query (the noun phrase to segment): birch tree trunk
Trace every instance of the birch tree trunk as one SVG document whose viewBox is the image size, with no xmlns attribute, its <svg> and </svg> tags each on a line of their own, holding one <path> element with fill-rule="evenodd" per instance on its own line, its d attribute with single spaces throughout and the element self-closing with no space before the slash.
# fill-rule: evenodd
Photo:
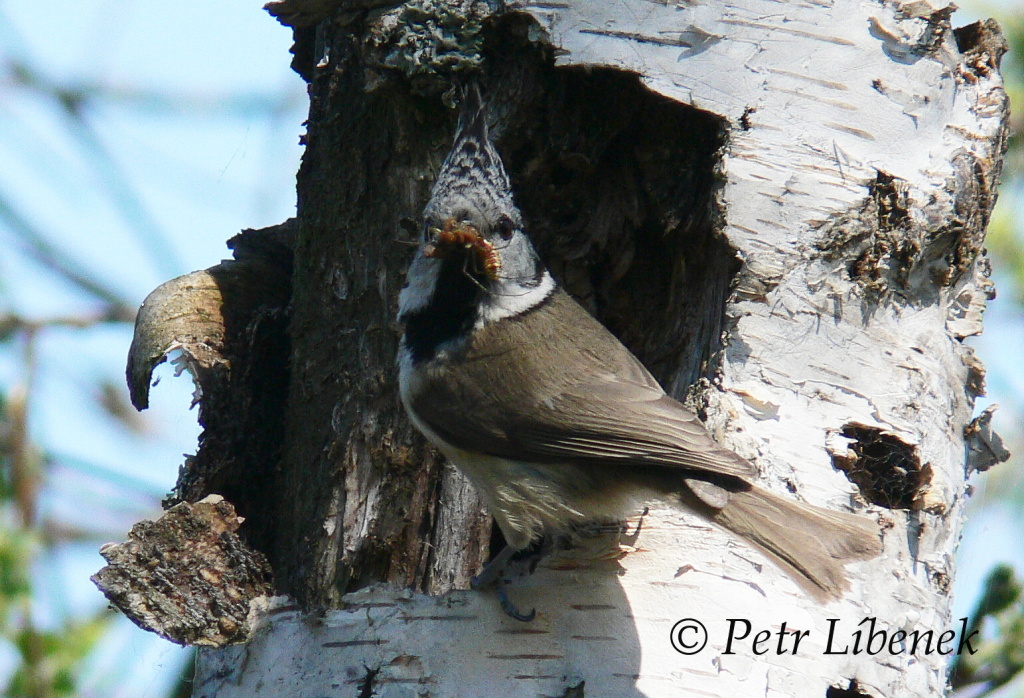
<svg viewBox="0 0 1024 698">
<path fill-rule="evenodd" d="M 194 475 L 183 502 L 217 490 L 246 516 L 242 537 L 268 557 L 279 596 L 252 602 L 248 644 L 201 651 L 194 696 L 935 696 L 945 692 L 944 630 L 961 631 L 949 604 L 968 475 L 994 459 L 986 451 L 984 421 L 971 422 L 985 372 L 963 340 L 981 330 L 981 314 L 991 290 L 982 244 L 1005 146 L 1007 105 L 997 67 L 1004 47 L 996 26 L 980 24 L 953 31 L 950 7 L 927 2 L 654 3 L 641 0 L 561 0 L 498 5 L 411 0 L 399 6 L 351 2 L 274 2 L 269 9 L 296 30 L 295 66 L 311 83 L 307 151 L 299 174 L 286 397 L 278 449 L 250 474 Z M 886 553 L 878 560 L 848 567 L 853 589 L 840 601 L 822 607 L 807 597 L 763 556 L 696 518 L 654 502 L 635 540 L 560 552 L 510 589 L 535 622 L 513 621 L 489 593 L 466 590 L 490 545 L 490 524 L 463 478 L 428 450 L 401 414 L 393 365 L 397 292 L 411 251 L 394 241 L 404 219 L 418 222 L 433 177 L 454 135 L 454 111 L 444 106 L 452 74 L 479 73 L 499 115 L 497 145 L 511 173 L 527 229 L 559 281 L 612 329 L 677 397 L 693 405 L 714 436 L 759 466 L 762 485 L 819 506 L 859 511 L 880 520 Z"/>
</svg>

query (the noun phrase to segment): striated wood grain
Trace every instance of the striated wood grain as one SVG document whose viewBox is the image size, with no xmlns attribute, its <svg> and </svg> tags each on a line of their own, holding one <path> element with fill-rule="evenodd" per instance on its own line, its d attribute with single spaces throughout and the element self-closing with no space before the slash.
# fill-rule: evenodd
<svg viewBox="0 0 1024 698">
<path fill-rule="evenodd" d="M 125 543 L 104 545 L 100 552 L 109 564 L 91 578 L 114 605 L 139 626 L 179 644 L 219 647 L 249 640 L 251 635 L 250 613 L 256 602 L 272 594 L 271 571 L 265 557 L 248 547 L 236 534 L 242 521 L 230 504 L 215 494 L 194 504 L 182 503 L 173 507 L 158 520 L 142 522 L 133 527 Z"/>
</svg>

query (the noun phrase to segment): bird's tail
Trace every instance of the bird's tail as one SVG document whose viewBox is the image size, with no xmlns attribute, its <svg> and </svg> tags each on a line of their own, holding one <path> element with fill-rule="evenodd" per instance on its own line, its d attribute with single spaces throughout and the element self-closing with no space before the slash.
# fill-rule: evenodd
<svg viewBox="0 0 1024 698">
<path fill-rule="evenodd" d="M 708 507 L 708 498 L 693 481 L 687 481 L 695 498 L 684 496 L 684 500 L 714 523 L 749 542 L 768 556 L 814 598 L 822 602 L 839 598 L 849 587 L 844 568 L 847 563 L 876 557 L 882 551 L 878 524 L 868 517 L 811 506 L 754 486 L 740 491 L 730 491 L 722 507 Z"/>
</svg>

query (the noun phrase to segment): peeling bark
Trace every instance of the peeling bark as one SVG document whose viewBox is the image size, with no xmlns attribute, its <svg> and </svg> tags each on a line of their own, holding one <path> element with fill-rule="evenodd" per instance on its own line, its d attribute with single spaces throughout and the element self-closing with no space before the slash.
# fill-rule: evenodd
<svg viewBox="0 0 1024 698">
<path fill-rule="evenodd" d="M 221 647 L 250 640 L 251 615 L 272 592 L 271 571 L 266 559 L 246 546 L 236 533 L 242 521 L 231 505 L 218 496 L 212 495 L 195 504 L 182 503 L 173 507 L 157 521 L 134 525 L 126 543 L 104 545 L 100 552 L 109 564 L 91 578 L 103 593 L 137 625 L 176 643 L 212 647 Z"/>
</svg>

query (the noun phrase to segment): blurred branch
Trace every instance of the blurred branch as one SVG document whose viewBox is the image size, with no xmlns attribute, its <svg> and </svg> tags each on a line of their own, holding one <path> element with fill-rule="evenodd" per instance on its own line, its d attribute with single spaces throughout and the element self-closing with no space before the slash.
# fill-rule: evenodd
<svg viewBox="0 0 1024 698">
<path fill-rule="evenodd" d="M 965 653 L 958 655 L 951 669 L 950 686 L 957 692 L 980 687 L 980 692 L 972 690 L 969 694 L 977 698 L 985 696 L 1014 679 L 1024 668 L 1024 602 L 1021 583 L 1015 576 L 1012 568 L 1007 565 L 999 565 L 990 572 L 977 605 L 970 617 L 970 623 L 965 630 L 965 636 L 981 631 L 986 619 L 991 619 L 996 629 L 994 636 L 980 640 L 976 653 Z"/>
<path fill-rule="evenodd" d="M 8 394 L 7 407 L 7 414 L 10 421 L 10 441 L 11 455 L 10 459 L 11 477 L 14 500 L 22 527 L 28 529 L 34 525 L 36 510 L 36 496 L 41 478 L 39 471 L 39 460 L 32 451 L 28 431 L 28 413 L 35 366 L 35 346 L 36 332 L 29 330 L 25 335 L 25 343 L 23 356 L 24 372 L 23 383 L 11 389 Z"/>
<path fill-rule="evenodd" d="M 10 424 L 10 456 L 9 463 L 14 505 L 18 515 L 21 532 L 26 534 L 33 530 L 36 523 L 37 496 L 41 478 L 39 459 L 32 448 L 28 430 L 28 414 L 36 363 L 36 331 L 30 330 L 24 334 L 23 368 L 23 383 L 9 390 L 7 404 L 7 414 Z M 15 643 L 22 655 L 22 666 L 18 669 L 23 675 L 23 693 L 29 698 L 48 698 L 53 695 L 43 676 L 45 656 L 41 637 L 36 630 L 31 609 L 32 601 L 30 594 L 22 597 L 24 609 Z"/>
<path fill-rule="evenodd" d="M 131 492 L 153 501 L 154 508 L 159 509 L 159 503 L 167 494 L 166 490 L 143 479 L 85 459 L 65 453 L 57 453 L 50 451 L 46 456 L 47 464 L 65 467 L 119 488 L 127 493 Z"/>
<path fill-rule="evenodd" d="M 74 680 L 84 657 L 93 650 L 115 616 L 109 609 L 105 608 L 82 620 L 67 621 L 58 628 L 49 631 L 25 630 L 15 633 L 11 639 L 21 652 L 25 661 L 13 674 L 7 695 L 29 698 L 71 698 L 75 695 Z M 45 661 L 36 664 L 30 663 L 29 658 L 33 653 Z"/>
<path fill-rule="evenodd" d="M 62 101 L 60 101 L 72 123 L 71 131 L 93 160 L 93 168 L 103 181 L 104 187 L 122 213 L 124 219 L 146 244 L 150 257 L 163 277 L 171 278 L 188 271 L 187 266 L 171 243 L 165 230 L 157 223 L 143 203 L 134 185 L 122 170 L 117 161 L 107 148 L 83 112 L 81 102 Z"/>
<path fill-rule="evenodd" d="M 156 91 L 132 86 L 115 86 L 102 83 L 83 82 L 68 86 L 61 86 L 46 80 L 22 62 L 7 60 L 6 69 L 12 85 L 31 89 L 66 102 L 102 101 L 150 111 L 195 118 L 204 114 L 213 114 L 249 118 L 255 115 L 269 114 L 274 115 L 285 113 L 299 101 L 307 98 L 302 90 L 290 90 L 275 94 L 264 94 L 253 92 L 217 93 Z"/>
<path fill-rule="evenodd" d="M 149 213 L 130 178 L 123 171 L 87 117 L 85 107 L 91 103 L 116 99 L 149 106 L 161 105 L 166 108 L 177 104 L 176 110 L 194 115 L 196 106 L 204 101 L 218 105 L 223 112 L 225 106 L 250 115 L 255 112 L 268 114 L 273 119 L 286 113 L 299 93 L 290 93 L 273 98 L 252 94 L 210 96 L 203 100 L 194 95 L 173 97 L 149 91 L 127 88 L 112 88 L 99 84 L 82 84 L 72 87 L 62 86 L 48 79 L 25 63 L 9 61 L 6 68 L 14 86 L 30 89 L 55 100 L 70 121 L 70 132 L 92 160 L 94 169 L 103 181 L 104 186 L 128 223 L 146 243 L 151 258 L 164 277 L 171 278 L 188 270 L 169 241 L 168 235 Z"/>
<path fill-rule="evenodd" d="M 131 317 L 124 317 L 122 309 L 113 307 L 108 307 L 97 312 L 84 314 L 60 316 L 53 316 L 45 318 L 31 319 L 12 313 L 0 313 L 0 341 L 19 331 L 35 332 L 50 327 L 63 327 L 77 329 L 89 328 L 101 323 L 116 323 L 134 321 L 134 312 Z"/>
<path fill-rule="evenodd" d="M 1022 203 L 1020 174 L 1009 169 L 1007 173 L 1008 181 L 1001 192 L 986 238 L 986 246 L 993 256 L 999 269 L 1006 274 L 1012 285 L 1010 291 L 1013 301 L 1020 306 L 1024 301 L 1024 242 L 1019 234 L 1021 225 L 1018 212 Z"/>
<path fill-rule="evenodd" d="M 103 186 L 120 210 L 124 219 L 147 243 L 151 258 L 163 276 L 175 277 L 187 269 L 169 240 L 166 233 L 150 214 L 140 198 L 132 181 L 124 173 L 86 116 L 84 108 L 90 98 L 90 92 L 64 88 L 48 80 L 25 64 L 13 63 L 9 67 L 17 85 L 30 88 L 54 99 L 70 122 L 69 132 L 74 136 L 92 161 L 94 171 L 99 175 Z"/>
<path fill-rule="evenodd" d="M 94 526 L 84 527 L 71 524 L 56 519 L 46 518 L 40 524 L 39 530 L 41 542 L 48 546 L 66 543 L 87 543 L 98 547 L 106 542 L 124 536 L 123 530 L 101 529 Z M 158 502 L 148 514 L 154 517 L 159 510 Z"/>
<path fill-rule="evenodd" d="M 0 191 L 0 222 L 4 222 L 22 244 L 23 250 L 37 261 L 96 298 L 106 302 L 109 307 L 108 312 L 119 321 L 133 322 L 136 310 L 116 292 L 92 278 L 89 274 L 77 268 L 31 224 L 17 211 Z"/>
</svg>

